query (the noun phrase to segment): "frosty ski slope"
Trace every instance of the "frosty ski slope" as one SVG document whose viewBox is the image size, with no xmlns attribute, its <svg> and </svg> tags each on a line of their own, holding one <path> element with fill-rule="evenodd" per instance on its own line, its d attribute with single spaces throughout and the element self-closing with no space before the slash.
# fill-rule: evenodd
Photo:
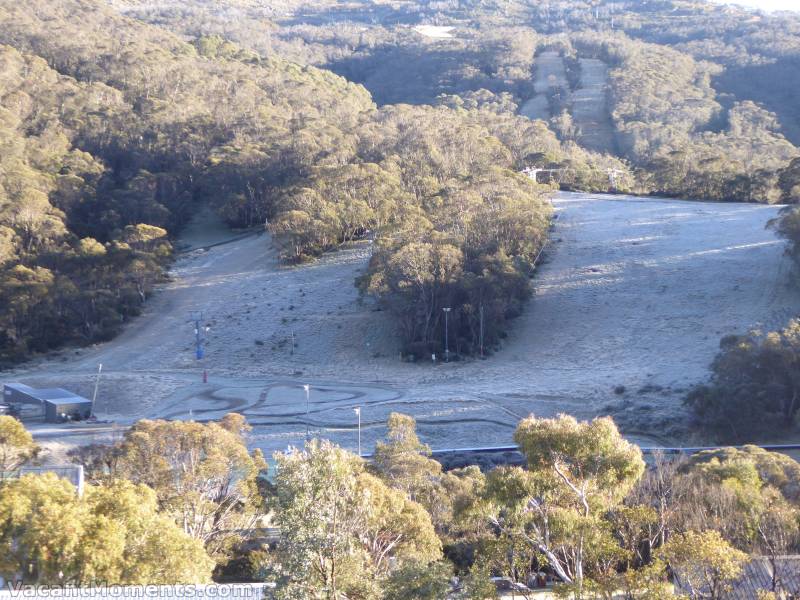
<svg viewBox="0 0 800 600">
<path fill-rule="evenodd" d="M 513 322 L 504 347 L 488 359 L 429 365 L 402 363 L 389 317 L 360 295 L 352 282 L 367 266 L 369 243 L 355 244 L 305 266 L 281 266 L 267 234 L 236 235 L 222 228 L 209 213 L 200 214 L 181 239 L 187 251 L 175 263 L 171 278 L 148 304 L 147 310 L 112 341 L 83 351 L 69 350 L 28 364 L 2 377 L 35 385 L 62 386 L 90 396 L 97 364 L 104 363 L 96 412 L 117 424 L 32 426 L 36 436 L 55 450 L 103 438 L 140 418 L 215 419 L 230 411 L 241 412 L 254 427 L 250 443 L 268 453 L 302 443 L 307 431 L 354 449 L 356 444 L 354 407 L 362 406 L 362 445 L 367 450 L 383 435 L 386 418 L 394 410 L 415 415 L 422 439 L 435 448 L 485 446 L 509 443 L 517 421 L 530 413 L 548 417 L 565 411 L 582 419 L 611 413 L 629 438 L 645 445 L 671 444 L 681 437 L 685 411 L 680 404 L 687 387 L 706 379 L 721 337 L 755 327 L 778 328 L 799 312 L 800 294 L 791 284 L 789 263 L 780 240 L 765 225 L 780 210 L 776 207 L 571 193 L 555 197 L 556 219 L 547 258 L 534 278 L 534 295 L 524 314 Z M 205 359 L 194 359 L 194 326 L 187 321 L 193 310 L 202 310 L 208 330 Z M 308 411 L 303 384 L 310 384 Z"/>
</svg>

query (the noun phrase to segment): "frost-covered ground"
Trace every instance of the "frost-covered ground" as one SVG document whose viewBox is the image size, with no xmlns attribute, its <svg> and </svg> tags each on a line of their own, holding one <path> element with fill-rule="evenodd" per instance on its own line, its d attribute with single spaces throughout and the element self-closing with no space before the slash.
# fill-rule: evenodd
<svg viewBox="0 0 800 600">
<path fill-rule="evenodd" d="M 534 65 L 534 96 L 523 102 L 519 110 L 520 114 L 531 119 L 549 120 L 553 116 L 547 95 L 553 88 L 560 88 L 562 92 L 568 94 L 565 103 L 573 119 L 573 123 L 578 133 L 577 139 L 581 145 L 588 149 L 599 152 L 613 153 L 615 144 L 613 127 L 607 102 L 608 67 L 602 60 L 585 58 L 580 59 L 580 78 L 576 89 L 570 91 L 564 59 L 555 51 L 546 51 L 536 57 Z"/>
<path fill-rule="evenodd" d="M 363 449 L 371 449 L 391 410 L 415 415 L 423 439 L 436 448 L 509 444 L 516 421 L 531 412 L 544 416 L 567 412 L 583 418 L 612 413 L 630 438 L 646 444 L 671 443 L 681 436 L 683 422 L 682 395 L 690 385 L 705 380 L 720 337 L 756 326 L 778 328 L 800 310 L 800 292 L 790 286 L 790 266 L 781 243 L 764 224 L 778 212 L 776 207 L 569 194 L 556 198 L 557 218 L 547 258 L 534 279 L 535 295 L 501 350 L 490 358 L 435 366 L 401 363 L 389 318 L 360 296 L 352 281 L 365 267 L 370 250 L 367 242 L 328 255 L 310 266 L 280 266 L 266 234 L 236 237 L 201 215 L 185 237 L 192 249 L 175 263 L 173 278 L 148 305 L 147 311 L 112 342 L 81 351 L 71 350 L 27 365 L 0 378 L 38 385 L 59 385 L 89 396 L 97 363 L 104 363 L 97 412 L 117 424 L 32 426 L 55 450 L 119 434 L 120 428 L 142 417 L 209 419 L 233 410 L 244 413 L 254 427 L 252 442 L 268 452 L 303 442 L 307 429 L 355 449 L 356 441 L 354 406 L 362 406 Z M 209 328 L 206 358 L 195 361 L 190 311 L 202 310 Z M 308 419 L 303 384 L 310 384 Z M 209 384 L 202 383 L 202 370 L 208 370 Z"/>
<path fill-rule="evenodd" d="M 580 63 L 580 80 L 578 88 L 571 95 L 573 121 L 579 132 L 578 141 L 583 147 L 599 152 L 614 153 L 614 133 L 609 110 L 607 96 L 608 68 L 606 64 L 598 59 L 581 58 Z"/>
<path fill-rule="evenodd" d="M 523 103 L 519 110 L 520 114 L 532 119 L 550 120 L 551 115 L 547 94 L 551 88 L 561 88 L 565 90 L 569 89 L 563 58 L 555 51 L 545 51 L 536 57 L 534 63 L 534 96 Z"/>
<path fill-rule="evenodd" d="M 452 32 L 456 27 L 446 26 L 426 25 L 418 25 L 413 28 L 415 32 L 425 37 L 435 39 L 450 39 L 454 37 Z"/>
</svg>

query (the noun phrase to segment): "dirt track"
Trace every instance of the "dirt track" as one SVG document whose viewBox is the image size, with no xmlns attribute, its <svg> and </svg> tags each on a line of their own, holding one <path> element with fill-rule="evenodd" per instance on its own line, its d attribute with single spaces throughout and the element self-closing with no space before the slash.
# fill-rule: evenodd
<svg viewBox="0 0 800 600">
<path fill-rule="evenodd" d="M 72 350 L 25 366 L 1 379 L 62 386 L 89 395 L 97 362 L 105 365 L 97 408 L 122 426 L 142 417 L 207 419 L 235 410 L 245 414 L 255 427 L 252 442 L 268 452 L 303 442 L 307 428 L 353 449 L 356 443 L 354 406 L 362 406 L 363 448 L 371 449 L 389 412 L 396 410 L 416 415 L 422 437 L 434 447 L 476 446 L 508 443 L 517 420 L 531 412 L 544 416 L 566 411 L 581 417 L 612 413 L 632 439 L 654 445 L 680 436 L 683 411 L 679 402 L 687 386 L 705 379 L 720 337 L 760 324 L 771 329 L 780 326 L 800 309 L 800 292 L 789 287 L 789 264 L 780 241 L 764 225 L 778 210 L 773 207 L 563 194 L 556 201 L 558 217 L 548 258 L 535 279 L 535 296 L 501 352 L 487 360 L 435 366 L 400 363 L 387 316 L 360 299 L 352 281 L 366 264 L 370 246 L 361 244 L 327 256 L 313 266 L 281 267 L 266 235 L 253 235 L 185 254 L 175 265 L 173 279 L 149 304 L 146 313 L 111 343 L 78 352 Z M 35 426 L 36 434 L 54 445 L 104 439 L 111 427 Z M 184 237 L 193 248 L 208 246 L 235 237 L 203 216 Z M 195 361 L 190 310 L 202 309 L 210 328 L 206 358 Z M 307 421 L 303 383 L 312 385 Z M 202 370 L 209 370 L 209 384 L 202 384 Z"/>
</svg>

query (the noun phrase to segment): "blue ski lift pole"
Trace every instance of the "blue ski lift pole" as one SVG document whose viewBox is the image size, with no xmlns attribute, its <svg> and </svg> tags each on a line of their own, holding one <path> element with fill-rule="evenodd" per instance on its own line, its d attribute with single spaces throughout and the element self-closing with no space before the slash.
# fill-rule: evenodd
<svg viewBox="0 0 800 600">
<path fill-rule="evenodd" d="M 203 316 L 201 312 L 193 312 L 191 320 L 194 322 L 195 330 L 196 359 L 201 360 L 204 356 L 203 341 L 204 343 L 203 335 L 204 331 L 206 332 L 211 328 L 207 327 L 203 328 L 202 322 Z"/>
</svg>

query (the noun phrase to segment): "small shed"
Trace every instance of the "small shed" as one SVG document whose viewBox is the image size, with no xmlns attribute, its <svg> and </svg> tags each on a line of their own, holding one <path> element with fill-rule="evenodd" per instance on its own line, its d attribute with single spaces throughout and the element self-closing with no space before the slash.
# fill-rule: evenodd
<svg viewBox="0 0 800 600">
<path fill-rule="evenodd" d="M 59 422 L 65 420 L 81 420 L 88 419 L 92 413 L 92 401 L 60 388 L 50 388 L 48 389 L 38 390 L 43 401 L 46 422 Z"/>
<path fill-rule="evenodd" d="M 46 422 L 60 422 L 64 420 L 83 420 L 89 418 L 92 413 L 92 401 L 62 388 L 35 388 L 19 383 L 4 384 L 4 402 L 13 406 L 17 404 L 34 404 L 42 407 Z"/>
</svg>

